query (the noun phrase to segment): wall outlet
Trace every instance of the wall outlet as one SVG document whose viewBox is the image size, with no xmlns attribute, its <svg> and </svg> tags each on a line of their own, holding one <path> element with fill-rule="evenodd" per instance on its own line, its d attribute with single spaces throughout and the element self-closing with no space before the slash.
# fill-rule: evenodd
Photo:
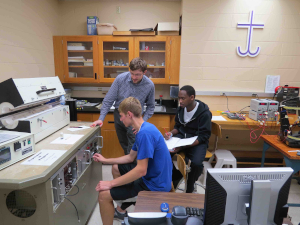
<svg viewBox="0 0 300 225">
<path fill-rule="evenodd" d="M 221 92 L 220 91 L 220 96 L 225 96 L 225 93 Z"/>
<path fill-rule="evenodd" d="M 120 6 L 117 6 L 116 9 L 116 13 L 119 14 L 120 14 L 121 11 Z"/>
</svg>

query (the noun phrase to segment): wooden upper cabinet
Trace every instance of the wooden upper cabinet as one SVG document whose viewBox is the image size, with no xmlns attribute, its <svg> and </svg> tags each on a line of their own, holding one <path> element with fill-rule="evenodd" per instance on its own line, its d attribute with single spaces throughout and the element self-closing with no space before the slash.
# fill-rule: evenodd
<svg viewBox="0 0 300 225">
<path fill-rule="evenodd" d="M 151 37 L 135 37 L 135 57 L 140 57 L 144 59 L 147 63 L 147 71 L 146 76 L 150 78 L 154 83 L 159 84 L 168 84 L 170 79 L 169 69 L 170 63 L 170 45 L 168 42 L 168 36 L 155 36 Z"/>
<path fill-rule="evenodd" d="M 155 84 L 179 84 L 180 50 L 181 37 L 179 36 L 99 36 L 54 36 L 53 39 L 55 67 L 55 73 L 60 79 L 62 83 L 112 83 L 119 74 L 129 71 L 129 64 L 132 59 L 136 57 L 141 57 L 148 63 L 146 76 L 150 78 Z"/>
<path fill-rule="evenodd" d="M 95 83 L 99 82 L 98 68 L 99 60 L 98 47 L 97 40 L 97 36 L 64 36 L 63 39 L 63 47 L 64 69 L 64 79 L 66 83 Z"/>
<path fill-rule="evenodd" d="M 98 44 L 99 59 L 99 63 L 100 83 L 112 83 L 116 77 L 120 74 L 124 72 L 129 72 L 129 62 L 133 59 L 134 47 L 134 37 L 122 37 L 106 36 L 102 36 L 98 37 L 99 45 Z"/>
</svg>

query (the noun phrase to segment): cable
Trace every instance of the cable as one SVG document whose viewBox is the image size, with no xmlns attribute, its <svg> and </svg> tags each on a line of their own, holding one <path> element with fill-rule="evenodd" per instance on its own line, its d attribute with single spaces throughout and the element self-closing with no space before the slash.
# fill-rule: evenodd
<svg viewBox="0 0 300 225">
<path fill-rule="evenodd" d="M 226 95 L 227 101 L 227 109 L 229 113 L 230 111 L 228 105 L 228 98 L 226 94 L 224 93 L 223 93 L 225 97 Z"/>
<path fill-rule="evenodd" d="M 68 200 L 74 207 L 76 211 L 78 220 L 79 224 L 80 222 L 79 216 L 77 208 L 73 202 L 71 200 L 64 196 L 64 199 Z"/>
<path fill-rule="evenodd" d="M 240 112 L 244 109 L 248 107 L 249 107 L 251 106 L 247 106 L 238 111 L 238 114 Z"/>
<path fill-rule="evenodd" d="M 64 195 L 67 196 L 74 196 L 78 194 L 80 189 L 79 188 L 77 185 L 73 185 L 77 187 L 77 193 L 70 195 Z"/>
</svg>

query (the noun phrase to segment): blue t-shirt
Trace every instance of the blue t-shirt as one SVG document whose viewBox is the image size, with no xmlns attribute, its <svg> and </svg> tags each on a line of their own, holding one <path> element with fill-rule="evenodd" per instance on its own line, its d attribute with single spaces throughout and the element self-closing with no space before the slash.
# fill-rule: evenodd
<svg viewBox="0 0 300 225">
<path fill-rule="evenodd" d="M 136 136 L 135 142 L 131 150 L 137 151 L 137 160 L 140 160 L 148 158 L 149 159 L 148 163 L 147 174 L 142 178 L 147 187 L 152 191 L 157 191 L 168 192 L 171 190 L 172 174 L 172 162 L 171 157 L 163 137 L 159 130 L 152 124 L 147 122 L 144 122 Z"/>
</svg>

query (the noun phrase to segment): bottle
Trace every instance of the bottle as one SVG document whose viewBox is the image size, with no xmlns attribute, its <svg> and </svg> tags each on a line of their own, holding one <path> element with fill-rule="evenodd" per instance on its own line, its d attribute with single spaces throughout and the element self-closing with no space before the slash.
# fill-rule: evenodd
<svg viewBox="0 0 300 225">
<path fill-rule="evenodd" d="M 163 95 L 160 95 L 160 104 L 158 105 L 162 106 L 162 99 Z"/>
</svg>

